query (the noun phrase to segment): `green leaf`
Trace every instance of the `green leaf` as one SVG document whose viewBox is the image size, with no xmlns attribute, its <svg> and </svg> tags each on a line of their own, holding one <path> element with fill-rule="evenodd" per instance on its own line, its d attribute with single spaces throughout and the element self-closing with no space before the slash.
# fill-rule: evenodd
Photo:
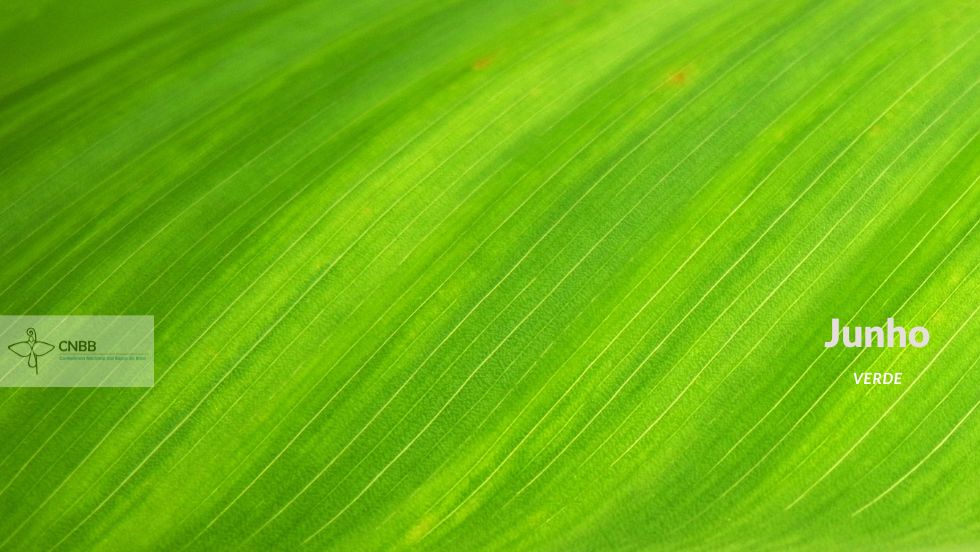
<svg viewBox="0 0 980 552">
<path fill-rule="evenodd" d="M 133 2 L 80 0 L 34 3 L 7 1 L 0 11 L 0 314 L 153 314 L 156 386 L 150 388 L 0 389 L 0 550 L 336 550 L 931 549 L 980 547 L 979 303 L 980 217 L 980 9 L 969 1 L 822 2 L 680 1 Z M 826 348 L 833 318 L 842 325 L 926 327 L 931 337 L 926 347 Z M 866 372 L 902 373 L 901 385 L 854 383 Z"/>
</svg>

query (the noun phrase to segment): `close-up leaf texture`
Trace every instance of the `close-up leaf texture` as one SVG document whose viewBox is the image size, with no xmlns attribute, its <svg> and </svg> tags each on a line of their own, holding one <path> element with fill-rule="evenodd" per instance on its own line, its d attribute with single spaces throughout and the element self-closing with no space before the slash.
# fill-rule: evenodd
<svg viewBox="0 0 980 552">
<path fill-rule="evenodd" d="M 155 385 L 142 388 L 0 388 L 0 551 L 376 550 L 980 550 L 980 139 L 980 6 L 975 1 L 541 0 L 272 1 L 4 0 L 0 3 L 0 315 L 153 315 Z M 931 337 L 926 347 L 825 347 L 834 317 L 843 325 L 925 327 Z M 854 383 L 865 372 L 903 374 L 900 385 Z"/>
</svg>

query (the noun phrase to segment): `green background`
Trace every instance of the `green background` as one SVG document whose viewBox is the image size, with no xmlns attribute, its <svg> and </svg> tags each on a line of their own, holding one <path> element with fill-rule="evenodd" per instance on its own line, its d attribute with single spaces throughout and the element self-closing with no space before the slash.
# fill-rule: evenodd
<svg viewBox="0 0 980 552">
<path fill-rule="evenodd" d="M 980 207 L 980 9 L 974 1 L 542 1 L 172 2 L 79 0 L 50 2 L 4 1 L 0 10 L 0 311 L 4 314 L 140 314 L 156 318 L 156 386 L 151 389 L 0 389 L 0 550 L 344 550 L 923 549 L 980 547 L 979 317 Z M 891 315 L 903 326 L 926 326 L 933 339 L 922 349 L 824 349 L 831 317 L 855 325 L 880 325 Z M 852 373 L 902 371 L 903 386 L 855 386 Z"/>
</svg>

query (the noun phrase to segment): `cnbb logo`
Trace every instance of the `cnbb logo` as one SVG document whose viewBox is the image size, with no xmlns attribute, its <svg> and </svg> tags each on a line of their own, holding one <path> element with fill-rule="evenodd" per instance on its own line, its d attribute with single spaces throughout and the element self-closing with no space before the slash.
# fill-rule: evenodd
<svg viewBox="0 0 980 552">
<path fill-rule="evenodd" d="M 65 352 L 96 352 L 96 341 L 88 341 L 78 340 L 76 341 L 60 341 L 58 345 L 59 350 Z"/>
</svg>

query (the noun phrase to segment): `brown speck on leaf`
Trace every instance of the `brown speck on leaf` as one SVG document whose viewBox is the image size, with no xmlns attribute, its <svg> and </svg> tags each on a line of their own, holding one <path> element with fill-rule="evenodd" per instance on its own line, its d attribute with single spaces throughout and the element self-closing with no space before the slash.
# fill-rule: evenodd
<svg viewBox="0 0 980 552">
<path fill-rule="evenodd" d="M 495 56 L 491 54 L 482 57 L 474 61 L 472 65 L 472 69 L 476 71 L 480 71 L 484 70 L 494 63 Z"/>
<path fill-rule="evenodd" d="M 683 71 L 679 71 L 670 76 L 669 81 L 673 84 L 678 85 L 683 85 L 686 81 L 686 75 Z"/>
</svg>

